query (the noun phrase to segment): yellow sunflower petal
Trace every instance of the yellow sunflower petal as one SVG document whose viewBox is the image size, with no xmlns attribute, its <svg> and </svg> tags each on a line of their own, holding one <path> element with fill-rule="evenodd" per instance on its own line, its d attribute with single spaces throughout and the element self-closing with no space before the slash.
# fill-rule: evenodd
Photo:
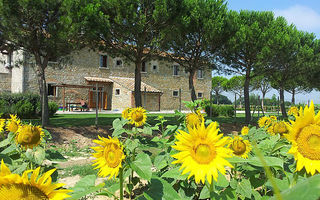
<svg viewBox="0 0 320 200">
<path fill-rule="evenodd" d="M 203 121 L 199 126 L 191 127 L 190 125 L 188 128 L 189 133 L 179 130 L 176 136 L 177 140 L 173 148 L 180 152 L 171 156 L 176 159 L 173 163 L 176 164 L 182 163 L 180 170 L 182 170 L 182 174 L 190 173 L 188 179 L 194 176 L 196 184 L 200 182 L 204 183 L 206 179 L 211 183 L 212 179 L 217 180 L 219 170 L 223 175 L 226 171 L 224 167 L 227 165 L 233 166 L 225 160 L 226 157 L 230 157 L 230 150 L 224 147 L 228 140 L 228 138 L 222 138 L 221 140 L 222 134 L 218 134 L 217 123 L 212 123 L 206 128 Z"/>
</svg>

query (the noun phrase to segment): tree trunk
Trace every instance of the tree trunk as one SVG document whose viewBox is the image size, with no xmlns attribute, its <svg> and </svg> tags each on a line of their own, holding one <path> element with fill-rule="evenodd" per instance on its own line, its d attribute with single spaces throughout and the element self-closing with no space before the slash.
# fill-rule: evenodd
<svg viewBox="0 0 320 200">
<path fill-rule="evenodd" d="M 283 118 L 287 118 L 287 115 L 285 107 L 284 94 L 284 90 L 281 86 L 280 88 L 280 92 L 279 90 L 280 96 L 280 105 Z"/>
<path fill-rule="evenodd" d="M 250 72 L 251 71 L 247 70 L 245 79 L 244 88 L 244 96 L 245 112 L 245 123 L 249 124 L 251 119 L 250 107 L 249 92 L 250 76 Z"/>
<path fill-rule="evenodd" d="M 267 92 L 262 92 L 262 96 L 261 103 L 262 111 L 264 112 L 265 111 L 264 108 L 264 101 L 266 93 Z"/>
<path fill-rule="evenodd" d="M 191 93 L 191 100 L 193 101 L 197 100 L 197 99 L 194 86 L 193 78 L 195 74 L 195 70 L 192 69 L 189 74 L 189 89 Z"/>
<path fill-rule="evenodd" d="M 293 89 L 292 92 L 292 100 L 291 101 L 292 105 L 295 105 L 295 89 Z"/>
<path fill-rule="evenodd" d="M 219 104 L 219 92 L 217 91 L 215 91 L 216 98 L 217 104 L 218 106 Z"/>
<path fill-rule="evenodd" d="M 42 127 L 44 127 L 48 125 L 49 123 L 49 109 L 48 104 L 47 87 L 45 77 L 45 70 L 44 72 L 45 67 L 42 67 L 44 66 L 40 64 L 38 65 L 37 66 L 37 75 L 39 87 L 40 94 L 41 110 L 41 119 Z"/>
<path fill-rule="evenodd" d="M 135 81 L 134 94 L 135 102 L 135 106 L 138 107 L 142 106 L 141 88 L 141 65 L 142 63 L 141 59 L 137 59 L 137 60 L 135 64 Z"/>
</svg>

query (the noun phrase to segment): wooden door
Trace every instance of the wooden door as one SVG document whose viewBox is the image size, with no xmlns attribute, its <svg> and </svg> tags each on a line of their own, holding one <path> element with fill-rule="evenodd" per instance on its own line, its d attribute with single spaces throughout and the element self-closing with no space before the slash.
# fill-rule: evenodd
<svg viewBox="0 0 320 200">
<path fill-rule="evenodd" d="M 94 91 L 90 91 L 89 94 L 89 108 L 95 108 L 96 107 L 94 95 L 92 94 L 96 94 L 92 92 Z"/>
</svg>

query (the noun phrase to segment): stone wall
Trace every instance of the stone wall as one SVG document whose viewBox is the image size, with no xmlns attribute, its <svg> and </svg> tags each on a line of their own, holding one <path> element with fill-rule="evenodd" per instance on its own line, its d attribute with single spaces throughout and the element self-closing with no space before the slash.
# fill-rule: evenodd
<svg viewBox="0 0 320 200">
<path fill-rule="evenodd" d="M 99 62 L 100 58 L 98 52 L 90 51 L 88 49 L 84 49 L 76 53 L 73 53 L 71 63 L 62 68 L 50 66 L 46 69 L 46 75 L 47 83 L 59 83 L 83 85 L 88 85 L 84 78 L 85 77 L 97 77 L 108 78 L 109 76 L 120 77 L 129 77 L 134 78 L 134 63 L 131 63 L 124 59 L 117 58 L 113 59 L 108 55 L 108 68 L 103 68 L 99 67 Z M 190 94 L 188 87 L 188 75 L 180 66 L 180 72 L 179 76 L 173 76 L 173 65 L 174 63 L 162 60 L 153 60 L 146 63 L 146 72 L 142 74 L 142 81 L 149 85 L 150 85 L 163 92 L 161 96 L 161 110 L 168 110 L 179 109 L 179 97 L 173 97 L 173 91 L 181 89 L 181 97 L 182 101 L 191 101 Z M 115 96 L 115 90 L 118 86 L 114 83 L 112 91 L 112 110 L 116 109 L 121 110 L 131 105 L 131 91 L 122 90 L 123 95 Z M 211 86 L 211 70 L 205 70 L 203 79 L 194 78 L 196 92 L 202 92 L 204 98 L 209 98 L 209 94 Z M 24 86 L 27 91 L 38 91 L 38 86 L 36 77 L 32 68 L 26 66 L 25 73 L 25 77 Z M 79 89 L 79 98 L 88 98 L 88 89 Z M 54 99 L 61 104 L 62 102 L 62 89 L 58 88 L 58 97 L 49 97 L 50 99 Z M 152 102 L 156 100 L 156 97 L 150 97 L 151 99 L 146 101 Z M 120 66 L 117 65 L 117 60 L 123 60 Z M 185 110 L 184 106 L 181 107 Z"/>
<path fill-rule="evenodd" d="M 112 98 L 112 110 L 116 110 L 115 109 L 119 110 L 123 110 L 128 107 L 131 107 L 131 98 L 132 92 L 126 88 L 115 82 L 113 85 Z M 118 89 L 120 90 L 120 94 L 118 95 L 116 94 L 116 90 Z"/>
<path fill-rule="evenodd" d="M 3 92 L 11 92 L 11 70 L 10 70 L 7 68 L 5 66 L 7 59 L 7 55 L 1 54 L 0 55 L 0 93 Z"/>
<path fill-rule="evenodd" d="M 0 73 L 0 93 L 5 92 L 11 92 L 11 73 L 7 74 L 9 73 Z"/>
</svg>

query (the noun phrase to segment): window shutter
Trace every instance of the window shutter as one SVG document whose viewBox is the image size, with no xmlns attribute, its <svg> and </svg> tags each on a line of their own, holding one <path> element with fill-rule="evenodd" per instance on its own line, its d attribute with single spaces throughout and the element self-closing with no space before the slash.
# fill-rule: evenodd
<svg viewBox="0 0 320 200">
<path fill-rule="evenodd" d="M 99 66 L 100 68 L 103 67 L 103 55 L 100 55 L 100 61 Z"/>
</svg>

